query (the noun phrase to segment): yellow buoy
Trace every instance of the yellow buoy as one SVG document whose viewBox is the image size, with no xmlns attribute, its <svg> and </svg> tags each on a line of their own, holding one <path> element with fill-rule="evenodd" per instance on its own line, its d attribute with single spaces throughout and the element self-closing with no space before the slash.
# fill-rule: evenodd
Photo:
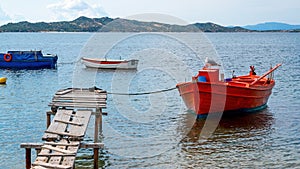
<svg viewBox="0 0 300 169">
<path fill-rule="evenodd" d="M 7 78 L 5 77 L 0 77 L 0 84 L 6 84 L 6 82 Z"/>
</svg>

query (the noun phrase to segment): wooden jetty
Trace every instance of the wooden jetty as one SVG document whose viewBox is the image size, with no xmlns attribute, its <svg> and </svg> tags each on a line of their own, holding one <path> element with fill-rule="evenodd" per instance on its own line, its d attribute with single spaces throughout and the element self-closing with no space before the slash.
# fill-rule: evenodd
<svg viewBox="0 0 300 169">
<path fill-rule="evenodd" d="M 26 149 L 26 169 L 54 169 L 52 168 L 61 169 L 71 169 L 75 168 L 75 160 L 77 152 L 81 148 L 93 148 L 94 152 L 94 168 L 98 168 L 98 157 L 99 149 L 104 147 L 103 143 L 99 143 L 99 133 L 102 132 L 102 109 L 106 107 L 106 103 L 107 95 L 106 91 L 94 87 L 94 88 L 85 89 L 77 88 L 70 88 L 57 91 L 54 96 L 49 106 L 51 106 L 51 111 L 47 112 L 47 128 L 42 138 L 43 143 L 23 143 L 19 146 Z M 83 141 L 91 115 L 95 115 L 95 120 L 94 143 L 84 143 Z M 31 165 L 31 149 L 37 149 L 37 156 L 34 162 Z M 51 122 L 51 115 L 55 115 L 54 116 Z"/>
</svg>

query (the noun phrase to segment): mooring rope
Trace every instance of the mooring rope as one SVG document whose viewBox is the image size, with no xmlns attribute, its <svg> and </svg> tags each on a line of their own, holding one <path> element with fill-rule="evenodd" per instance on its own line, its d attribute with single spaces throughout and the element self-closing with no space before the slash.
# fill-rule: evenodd
<svg viewBox="0 0 300 169">
<path fill-rule="evenodd" d="M 146 95 L 150 94 L 161 93 L 173 90 L 177 89 L 175 88 L 177 87 L 172 87 L 174 88 L 165 89 L 157 91 L 144 92 L 140 93 L 119 93 L 111 92 L 107 92 L 107 94 L 120 95 Z"/>
</svg>

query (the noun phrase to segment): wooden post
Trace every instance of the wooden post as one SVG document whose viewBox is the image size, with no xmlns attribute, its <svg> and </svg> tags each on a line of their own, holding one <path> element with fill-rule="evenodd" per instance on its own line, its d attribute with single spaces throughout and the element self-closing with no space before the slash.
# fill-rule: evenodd
<svg viewBox="0 0 300 169">
<path fill-rule="evenodd" d="M 99 112 L 99 130 L 102 135 L 102 110 L 100 107 Z"/>
<path fill-rule="evenodd" d="M 94 138 L 94 142 L 97 143 L 99 142 L 99 132 L 102 132 L 102 110 L 101 108 L 97 108 L 96 110 L 95 117 L 95 129 Z"/>
<path fill-rule="evenodd" d="M 51 122 L 51 113 L 50 112 L 46 112 L 47 116 L 47 128 L 50 126 Z"/>
<path fill-rule="evenodd" d="M 96 109 L 95 117 L 95 121 L 94 136 L 94 142 L 97 143 L 98 142 L 99 134 L 99 125 L 98 121 L 99 115 Z"/>
<path fill-rule="evenodd" d="M 94 148 L 94 169 L 98 169 L 99 168 L 98 164 L 99 152 L 99 148 Z"/>
<path fill-rule="evenodd" d="M 25 156 L 26 160 L 26 169 L 30 169 L 31 167 L 31 148 L 27 148 L 25 149 L 26 153 L 26 158 Z"/>
</svg>

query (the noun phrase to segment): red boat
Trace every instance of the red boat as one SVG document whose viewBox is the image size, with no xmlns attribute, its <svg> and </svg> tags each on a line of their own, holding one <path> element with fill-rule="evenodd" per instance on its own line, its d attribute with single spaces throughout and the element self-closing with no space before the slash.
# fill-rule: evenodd
<svg viewBox="0 0 300 169">
<path fill-rule="evenodd" d="M 254 66 L 250 66 L 251 70 L 248 75 L 240 76 L 234 76 L 231 78 L 223 80 L 224 79 L 219 80 L 219 68 L 215 66 L 214 67 L 206 65 L 204 68 L 200 70 L 196 76 L 192 77 L 192 82 L 188 82 L 180 83 L 176 85 L 183 100 L 188 109 L 193 111 L 197 113 L 197 117 L 200 118 L 210 113 L 231 112 L 251 112 L 260 110 L 266 108 L 267 101 L 272 92 L 272 88 L 274 87 L 275 83 L 272 72 L 280 66 L 282 65 L 280 63 L 261 76 L 256 75 L 255 71 Z M 221 77 L 225 77 L 222 74 Z"/>
</svg>

